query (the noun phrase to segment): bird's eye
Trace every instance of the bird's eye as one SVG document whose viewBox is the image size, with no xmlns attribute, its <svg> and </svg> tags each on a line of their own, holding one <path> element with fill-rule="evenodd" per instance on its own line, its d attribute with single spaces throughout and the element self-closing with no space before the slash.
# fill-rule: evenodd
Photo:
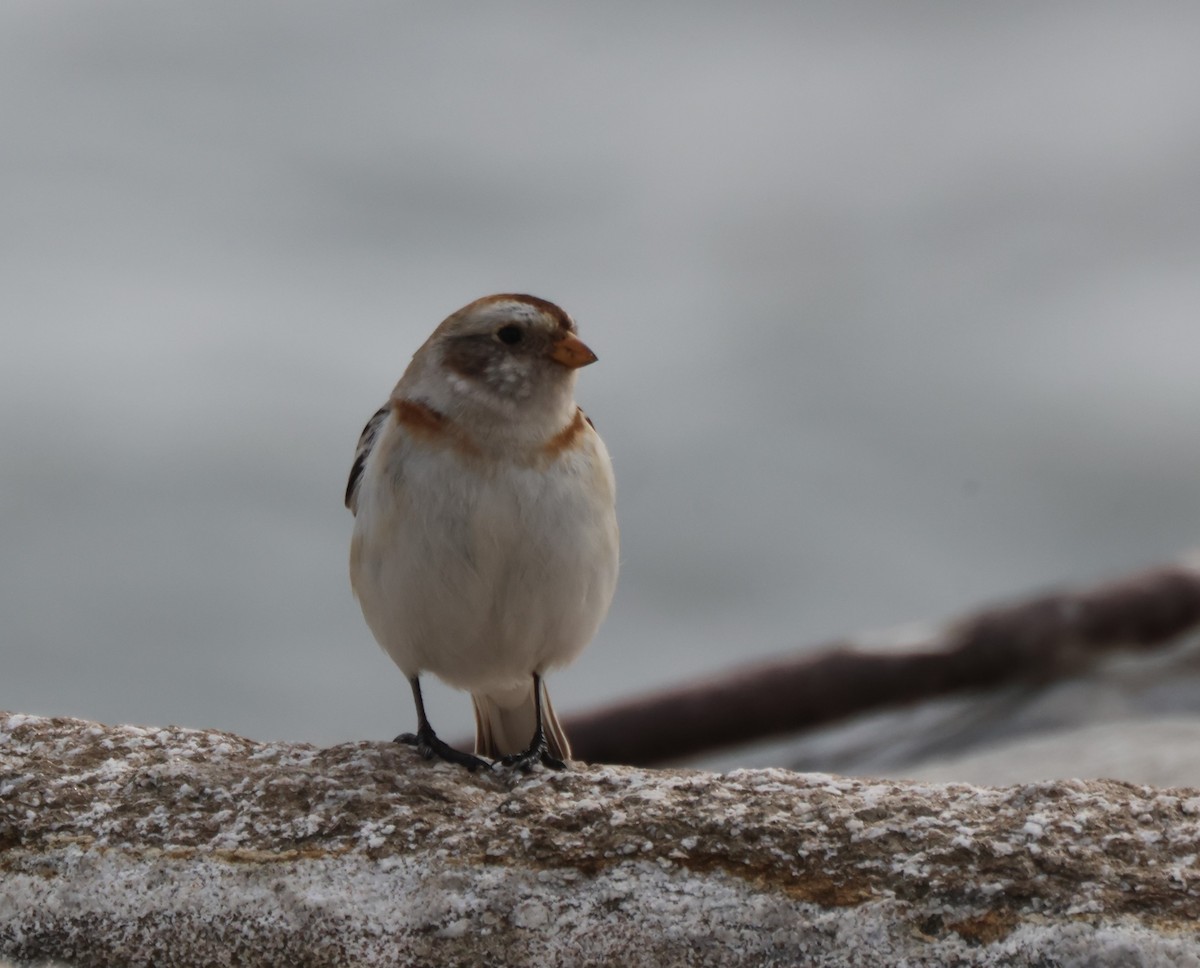
<svg viewBox="0 0 1200 968">
<path fill-rule="evenodd" d="M 522 330 L 518 325 L 510 324 L 499 329 L 496 334 L 497 338 L 502 342 L 510 346 L 518 344 L 522 340 L 523 336 Z"/>
</svg>

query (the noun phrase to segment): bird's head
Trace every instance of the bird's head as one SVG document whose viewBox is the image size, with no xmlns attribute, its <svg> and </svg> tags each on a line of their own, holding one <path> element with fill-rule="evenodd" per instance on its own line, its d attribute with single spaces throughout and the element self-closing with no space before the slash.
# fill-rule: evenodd
<svg viewBox="0 0 1200 968">
<path fill-rule="evenodd" d="M 555 417 L 572 404 L 576 370 L 597 360 L 597 356 L 578 338 L 574 321 L 561 308 L 545 300 L 524 294 L 501 294 L 481 298 L 452 314 L 436 329 L 414 359 L 424 385 L 432 378 L 444 381 L 443 391 L 452 398 L 434 401 L 453 410 L 491 410 L 511 418 L 526 414 L 533 418 L 540 412 Z M 441 399 L 443 393 L 430 394 Z"/>
</svg>

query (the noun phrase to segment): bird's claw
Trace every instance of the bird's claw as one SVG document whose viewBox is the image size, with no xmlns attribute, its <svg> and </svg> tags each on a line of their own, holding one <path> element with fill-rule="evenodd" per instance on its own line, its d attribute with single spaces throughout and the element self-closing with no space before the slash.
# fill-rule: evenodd
<svg viewBox="0 0 1200 968">
<path fill-rule="evenodd" d="M 566 769 L 566 763 L 550 754 L 544 737 L 539 735 L 535 737 L 529 748 L 520 753 L 505 755 L 499 762 L 504 766 L 528 772 L 535 763 L 540 763 L 547 768 L 560 771 Z"/>
<path fill-rule="evenodd" d="M 445 761 L 463 766 L 471 773 L 478 769 L 488 770 L 492 766 L 487 761 L 449 746 L 430 730 L 426 732 L 404 733 L 396 737 L 394 742 L 415 746 L 419 754 L 427 761 L 436 757 Z"/>
</svg>

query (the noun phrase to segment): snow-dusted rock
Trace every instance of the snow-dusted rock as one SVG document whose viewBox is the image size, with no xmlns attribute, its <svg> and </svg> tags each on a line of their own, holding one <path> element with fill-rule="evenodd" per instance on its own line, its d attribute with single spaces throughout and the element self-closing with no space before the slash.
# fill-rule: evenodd
<svg viewBox="0 0 1200 968">
<path fill-rule="evenodd" d="M 773 770 L 726 773 L 575 766 L 565 773 L 471 775 L 457 767 L 426 763 L 407 747 L 361 742 L 329 748 L 259 743 L 215 731 L 104 726 L 80 721 L 0 714 L 0 957 L 121 965 L 656 965 L 1200 965 L 1200 792 L 1078 780 L 1000 789 L 857 780 Z"/>
</svg>

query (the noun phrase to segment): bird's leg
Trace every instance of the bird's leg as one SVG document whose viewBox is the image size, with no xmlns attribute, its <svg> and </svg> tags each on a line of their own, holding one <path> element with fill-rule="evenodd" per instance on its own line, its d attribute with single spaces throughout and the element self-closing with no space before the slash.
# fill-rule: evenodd
<svg viewBox="0 0 1200 968">
<path fill-rule="evenodd" d="M 448 762 L 460 764 L 472 772 L 477 769 L 489 769 L 491 764 L 475 756 L 453 748 L 437 737 L 428 721 L 425 710 L 418 676 L 414 675 L 409 679 L 416 707 L 418 719 L 418 729 L 416 733 L 403 733 L 395 738 L 395 742 L 415 746 L 422 757 L 427 760 L 437 757 Z"/>
<path fill-rule="evenodd" d="M 550 754 L 543 726 L 542 693 L 543 693 L 540 674 L 534 673 L 535 707 L 536 726 L 534 735 L 529 746 L 522 753 L 506 755 L 500 761 L 506 766 L 528 771 L 536 761 L 547 767 L 556 770 L 566 770 L 566 763 Z"/>
</svg>

